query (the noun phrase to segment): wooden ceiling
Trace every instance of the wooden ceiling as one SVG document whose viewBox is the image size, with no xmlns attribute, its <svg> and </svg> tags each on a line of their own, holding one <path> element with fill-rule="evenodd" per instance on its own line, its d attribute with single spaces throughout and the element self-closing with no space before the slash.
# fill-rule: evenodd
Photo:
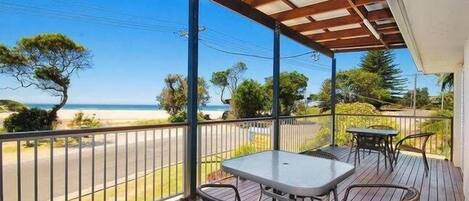
<svg viewBox="0 0 469 201">
<path fill-rule="evenodd" d="M 273 29 L 276 23 L 280 22 L 280 29 L 283 34 L 326 55 L 331 56 L 336 52 L 357 51 L 391 48 L 402 48 L 406 47 L 404 41 L 385 0 L 212 0 L 224 6 Z M 381 37 L 375 37 L 370 29 L 364 24 L 364 19 L 368 20 Z"/>
</svg>

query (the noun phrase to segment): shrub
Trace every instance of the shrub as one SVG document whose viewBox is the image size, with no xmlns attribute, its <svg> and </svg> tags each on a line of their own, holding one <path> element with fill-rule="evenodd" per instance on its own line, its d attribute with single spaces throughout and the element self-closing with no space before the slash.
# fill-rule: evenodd
<svg viewBox="0 0 469 201">
<path fill-rule="evenodd" d="M 4 111 L 9 112 L 18 112 L 22 110 L 27 109 L 27 107 L 23 104 L 19 102 L 10 100 L 0 100 L 0 112 Z"/>
<path fill-rule="evenodd" d="M 175 123 L 184 122 L 187 120 L 187 113 L 184 109 L 183 111 L 180 111 L 175 114 L 170 116 L 168 119 L 171 123 Z M 199 112 L 198 115 L 198 119 L 199 121 L 206 120 L 210 120 L 210 116 L 208 115 L 204 115 L 203 113 Z"/>
<path fill-rule="evenodd" d="M 17 132 L 32 131 L 49 130 L 53 130 L 53 125 L 55 118 L 52 122 L 48 111 L 35 108 L 31 109 L 24 109 L 16 113 L 11 114 L 9 117 L 4 120 L 4 128 L 9 132 Z"/>
<path fill-rule="evenodd" d="M 257 82 L 253 80 L 249 79 L 242 82 L 238 87 L 234 93 L 232 99 L 232 106 L 234 115 L 238 118 L 251 118 L 260 116 L 268 104 L 268 100 L 267 93 L 263 86 Z"/>
<path fill-rule="evenodd" d="M 82 112 L 79 112 L 75 114 L 73 120 L 70 122 L 68 126 L 72 128 L 95 128 L 100 127 L 100 122 L 98 118 L 97 120 L 94 113 L 91 117 L 90 117 L 86 115 Z"/>
</svg>

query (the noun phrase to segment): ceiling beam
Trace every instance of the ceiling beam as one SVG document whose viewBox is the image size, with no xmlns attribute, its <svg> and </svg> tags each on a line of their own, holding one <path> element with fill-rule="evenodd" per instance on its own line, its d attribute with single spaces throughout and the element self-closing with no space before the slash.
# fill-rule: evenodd
<svg viewBox="0 0 469 201">
<path fill-rule="evenodd" d="M 339 53 L 352 52 L 365 51 L 376 50 L 380 50 L 387 49 L 386 47 L 382 46 L 380 47 L 364 47 L 350 48 L 338 49 L 334 50 L 334 52 Z M 392 45 L 388 48 L 393 49 L 397 49 L 406 48 L 408 47 L 404 44 L 405 45 L 400 44 L 402 45 Z"/>
<path fill-rule="evenodd" d="M 371 35 L 368 31 L 363 28 L 356 28 L 352 29 L 349 29 L 337 31 L 333 31 L 324 33 L 314 34 L 308 35 L 311 39 L 316 40 L 339 39 L 337 38 L 351 37 L 365 35 Z M 398 27 L 393 27 L 395 28 L 392 28 L 380 30 L 380 33 L 385 34 L 395 34 L 400 33 Z"/>
<path fill-rule="evenodd" d="M 307 36 L 314 40 L 321 40 L 334 39 L 346 37 L 363 35 L 367 35 L 368 33 L 367 31 L 362 28 L 353 28 L 355 29 L 350 29 L 337 31 L 322 33 L 318 34 L 314 34 Z"/>
<path fill-rule="evenodd" d="M 374 37 L 384 45 L 384 47 L 388 48 L 388 44 L 382 39 L 382 34 L 377 31 L 369 21 L 365 15 L 368 15 L 368 12 L 366 8 L 362 7 L 359 8 L 358 5 L 355 4 L 354 0 L 347 0 L 350 5 L 355 12 L 363 21 L 364 22 L 360 25 L 363 27 L 367 29 L 368 29 L 369 32 L 373 34 Z"/>
<path fill-rule="evenodd" d="M 323 44 L 323 45 L 332 49 L 335 48 L 341 48 L 358 47 L 363 46 L 384 45 L 381 43 L 382 42 L 377 40 L 372 36 L 369 37 L 367 37 L 348 39 L 344 39 L 331 41 L 327 41 L 320 43 Z M 397 43 L 404 42 L 402 37 L 401 34 L 394 34 L 392 35 L 384 35 L 382 39 L 387 43 L 385 44 Z"/>
<path fill-rule="evenodd" d="M 301 17 L 309 16 L 312 15 L 331 11 L 350 8 L 352 6 L 346 1 L 348 0 L 331 0 L 327 1 L 295 9 L 285 11 L 271 15 L 274 18 L 280 21 L 284 21 Z M 358 6 L 377 2 L 382 2 L 386 0 L 356 0 L 355 4 Z"/>
<path fill-rule="evenodd" d="M 357 15 L 350 15 L 352 16 L 347 16 L 335 18 L 324 20 L 308 23 L 296 25 L 291 27 L 293 29 L 297 31 L 301 32 L 320 29 L 339 26 L 344 25 L 361 23 L 362 19 Z M 373 21 L 392 18 L 392 15 L 390 14 L 388 9 L 382 9 L 380 10 L 372 11 L 368 13 L 367 17 L 369 21 Z"/>
<path fill-rule="evenodd" d="M 229 9 L 239 13 L 244 16 L 271 29 L 275 29 L 276 24 L 276 20 L 271 17 L 252 7 L 248 4 L 240 0 L 211 0 Z M 279 25 L 282 34 L 300 43 L 325 55 L 329 57 L 333 57 L 334 53 L 329 49 L 320 44 L 315 42 L 309 38 L 284 25 L 280 23 Z"/>
<path fill-rule="evenodd" d="M 245 0 L 244 2 L 252 6 L 253 7 L 261 6 L 267 4 L 271 3 L 275 1 L 278 1 L 276 0 Z"/>
</svg>

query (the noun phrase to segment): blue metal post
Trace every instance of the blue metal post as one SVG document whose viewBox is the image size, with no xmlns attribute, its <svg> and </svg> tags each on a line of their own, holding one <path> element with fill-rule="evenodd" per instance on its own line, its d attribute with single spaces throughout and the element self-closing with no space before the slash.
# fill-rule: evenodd
<svg viewBox="0 0 469 201">
<path fill-rule="evenodd" d="M 280 137 L 279 114 L 280 107 L 279 103 L 280 81 L 280 33 L 279 24 L 277 23 L 274 30 L 274 39 L 273 62 L 273 101 L 272 116 L 274 119 L 274 124 L 273 149 L 275 150 L 279 150 L 280 148 Z"/>
<path fill-rule="evenodd" d="M 185 169 L 185 184 L 184 193 L 186 199 L 195 200 L 196 195 L 197 179 L 197 121 L 198 103 L 197 98 L 198 90 L 197 92 L 198 76 L 198 45 L 199 35 L 198 37 L 199 29 L 199 0 L 189 0 L 189 12 L 188 49 L 188 73 L 187 77 L 188 83 L 187 117 L 187 122 L 188 124 L 185 154 L 186 158 Z"/>
<path fill-rule="evenodd" d="M 334 146 L 336 145 L 335 137 L 336 133 L 336 59 L 333 55 L 332 60 L 331 80 L 331 107 L 332 127 L 332 141 L 331 145 Z"/>
</svg>

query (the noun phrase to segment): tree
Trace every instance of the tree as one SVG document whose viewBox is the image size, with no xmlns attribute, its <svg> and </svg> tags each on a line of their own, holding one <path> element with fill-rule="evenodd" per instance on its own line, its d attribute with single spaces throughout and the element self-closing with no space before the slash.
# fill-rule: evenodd
<svg viewBox="0 0 469 201">
<path fill-rule="evenodd" d="M 428 88 L 417 88 L 416 91 L 416 106 L 417 108 L 421 108 L 427 106 L 431 104 L 430 96 L 429 95 Z M 411 108 L 413 101 L 413 97 L 414 91 L 412 90 L 410 90 L 406 93 L 405 93 L 401 101 L 401 104 L 405 105 L 409 105 Z"/>
<path fill-rule="evenodd" d="M 232 102 L 231 102 L 233 110 L 234 115 L 238 118 L 250 118 L 257 117 L 262 114 L 268 104 L 268 100 L 267 93 L 263 86 L 257 82 L 251 79 L 243 81 L 238 87 L 234 93 L 232 98 Z"/>
<path fill-rule="evenodd" d="M 306 90 L 308 79 L 306 76 L 296 71 L 291 72 L 282 72 L 280 75 L 280 90 L 279 97 L 281 109 L 281 115 L 290 115 L 294 108 L 296 101 L 305 99 L 304 94 Z M 273 87 L 273 82 L 272 77 L 268 77 L 270 78 L 266 78 L 266 88 L 268 89 L 269 97 L 272 97 Z"/>
<path fill-rule="evenodd" d="M 73 74 L 91 67 L 91 57 L 88 49 L 62 34 L 54 33 L 48 33 L 20 39 L 14 47 L 9 48 L 0 44 L 0 73 L 8 75 L 17 80 L 21 87 L 35 87 L 41 90 L 49 92 L 52 96 L 60 97 L 60 101 L 49 112 L 49 121 L 55 121 L 57 117 L 57 113 L 66 103 L 68 99 L 68 91 L 70 87 L 70 80 Z"/>
<path fill-rule="evenodd" d="M 452 73 L 446 73 L 439 75 L 438 80 L 438 81 L 441 85 L 441 91 L 445 91 L 446 90 L 451 91 L 453 89 L 454 83 L 454 74 Z"/>
<path fill-rule="evenodd" d="M 229 104 L 229 99 L 224 99 L 224 93 L 227 87 L 230 91 L 230 98 L 236 90 L 240 81 L 242 80 L 242 76 L 247 69 L 247 67 L 245 63 L 241 62 L 238 62 L 229 68 L 224 70 L 212 73 L 212 77 L 210 81 L 211 83 L 220 88 L 221 92 L 220 97 L 221 102 L 224 104 Z"/>
<path fill-rule="evenodd" d="M 157 100 L 159 103 L 160 107 L 167 111 L 171 116 L 173 116 L 185 110 L 187 105 L 187 96 L 188 90 L 187 79 L 182 76 L 184 75 L 176 74 L 170 74 L 164 79 L 165 86 L 158 97 L 157 95 Z M 198 102 L 199 106 L 204 106 L 208 102 L 209 98 L 208 90 L 208 86 L 206 82 L 203 78 L 198 78 Z"/>
<path fill-rule="evenodd" d="M 390 93 L 384 88 L 380 84 L 382 80 L 377 74 L 372 73 L 359 69 L 352 69 L 350 70 L 342 71 L 337 73 L 336 78 L 336 89 L 337 93 L 336 97 L 338 103 L 347 103 L 362 102 L 371 104 L 378 108 L 387 103 L 383 101 L 390 97 Z M 330 109 L 330 94 L 331 90 L 330 85 L 330 79 L 326 79 L 323 83 L 322 87 L 318 96 L 321 101 L 320 107 L 324 109 Z"/>
<path fill-rule="evenodd" d="M 389 91 L 392 97 L 388 98 L 395 98 L 395 96 L 401 95 L 404 89 L 404 85 L 407 80 L 399 77 L 402 72 L 395 63 L 394 65 L 394 56 L 391 50 L 373 50 L 367 52 L 367 54 L 362 57 L 360 67 L 364 70 L 373 73 L 377 74 L 381 79 L 380 86 L 385 89 Z"/>
</svg>

